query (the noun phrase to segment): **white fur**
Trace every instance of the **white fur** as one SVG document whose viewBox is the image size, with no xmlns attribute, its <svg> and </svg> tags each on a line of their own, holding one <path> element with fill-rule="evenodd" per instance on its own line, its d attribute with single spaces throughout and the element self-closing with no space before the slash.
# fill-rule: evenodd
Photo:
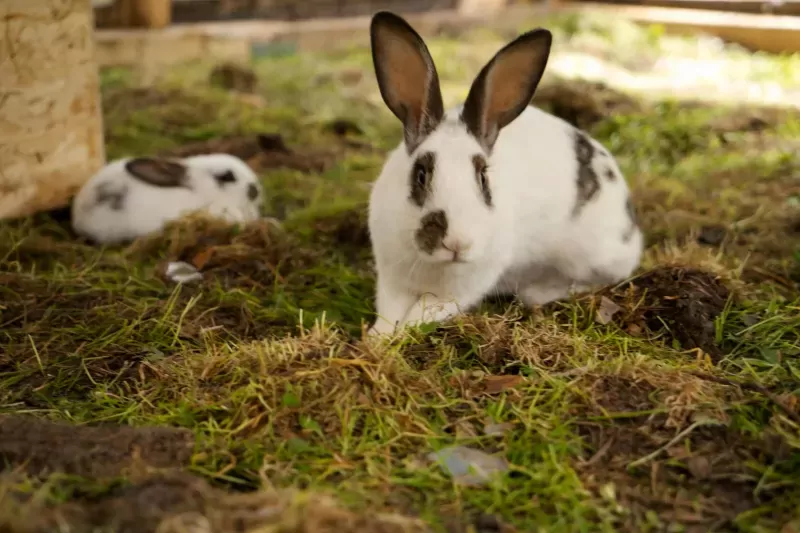
<svg viewBox="0 0 800 533">
<path fill-rule="evenodd" d="M 386 333 L 406 324 L 443 321 L 472 307 L 492 292 L 517 294 L 526 305 L 543 304 L 595 286 L 618 282 L 629 276 L 638 265 L 642 249 L 642 234 L 636 226 L 627 242 L 622 236 L 632 228 L 626 209 L 628 187 L 615 160 L 598 141 L 591 139 L 597 153 L 592 162 L 601 188 L 574 219 L 571 213 L 576 201 L 578 168 L 573 127 L 566 122 L 531 106 L 501 131 L 488 160 L 488 174 L 494 208 L 486 207 L 474 176 L 471 157 L 485 152 L 458 119 L 461 107 L 448 111 L 443 121 L 409 157 L 402 142 L 389 156 L 372 190 L 369 207 L 369 227 L 377 269 L 377 320 L 370 333 Z M 456 239 L 471 245 L 462 263 L 453 263 L 449 252 L 439 249 L 431 256 L 420 251 L 413 237 L 423 215 L 438 208 L 445 211 L 448 221 L 447 239 Z M 409 200 L 410 176 L 416 155 L 432 151 L 437 159 L 430 193 L 422 210 Z M 609 167 L 616 175 L 615 181 L 605 177 Z"/>
<path fill-rule="evenodd" d="M 98 243 L 107 244 L 128 241 L 162 230 L 167 223 L 178 219 L 192 212 L 203 211 L 233 223 L 245 223 L 259 218 L 261 205 L 263 201 L 263 188 L 256 175 L 245 162 L 234 156 L 226 154 L 211 154 L 188 157 L 179 161 L 188 167 L 188 187 L 158 187 L 142 181 L 129 174 L 124 167 L 130 158 L 113 161 L 99 171 L 86 182 L 73 200 L 72 211 L 72 224 L 75 232 Z M 114 210 L 108 203 L 97 203 L 98 186 L 114 191 L 126 190 L 122 210 Z M 220 186 L 214 178 L 214 173 L 223 173 L 230 169 L 237 180 Z M 253 201 L 248 197 L 248 186 L 254 183 L 260 193 Z"/>
</svg>

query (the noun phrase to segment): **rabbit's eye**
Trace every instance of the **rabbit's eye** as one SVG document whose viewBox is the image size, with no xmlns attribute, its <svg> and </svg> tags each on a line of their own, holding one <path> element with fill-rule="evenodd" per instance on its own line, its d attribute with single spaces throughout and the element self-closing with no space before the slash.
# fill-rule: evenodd
<svg viewBox="0 0 800 533">
<path fill-rule="evenodd" d="M 425 187 L 427 182 L 427 172 L 425 168 L 419 165 L 416 170 L 416 178 L 417 184 L 421 187 Z"/>
<path fill-rule="evenodd" d="M 488 182 L 488 178 L 484 169 L 480 173 L 480 181 L 481 189 L 484 191 L 488 190 L 489 186 Z"/>
<path fill-rule="evenodd" d="M 484 157 L 476 154 L 472 160 L 474 167 L 476 180 L 479 185 L 485 204 L 490 207 L 492 206 L 492 194 L 488 177 L 488 166 Z"/>
</svg>

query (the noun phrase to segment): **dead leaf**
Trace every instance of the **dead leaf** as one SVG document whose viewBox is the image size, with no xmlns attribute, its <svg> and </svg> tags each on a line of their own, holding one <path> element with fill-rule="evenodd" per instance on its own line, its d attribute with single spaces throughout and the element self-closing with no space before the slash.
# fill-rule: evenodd
<svg viewBox="0 0 800 533">
<path fill-rule="evenodd" d="M 610 323 L 614 315 L 619 312 L 622 308 L 605 296 L 601 297 L 600 305 L 596 312 L 596 321 L 603 325 Z"/>
<path fill-rule="evenodd" d="M 627 332 L 632 336 L 637 336 L 635 337 L 641 336 L 643 330 L 641 326 L 633 323 L 629 324 L 627 328 Z"/>
<path fill-rule="evenodd" d="M 197 270 L 201 270 L 205 266 L 212 256 L 214 252 L 214 248 L 210 247 L 202 250 L 193 256 L 191 262 Z"/>
<path fill-rule="evenodd" d="M 493 376 L 492 375 L 484 377 L 484 392 L 488 394 L 497 394 L 507 389 L 512 388 L 518 385 L 523 381 L 523 377 L 518 375 L 499 375 Z"/>
<path fill-rule="evenodd" d="M 170 262 L 167 266 L 165 273 L 170 280 L 177 283 L 187 283 L 202 280 L 202 274 L 191 264 L 180 261 L 178 262 Z"/>
<path fill-rule="evenodd" d="M 688 459 L 687 464 L 687 468 L 694 477 L 698 479 L 707 479 L 711 473 L 711 465 L 709 460 L 707 457 L 699 456 L 695 456 Z"/>
<path fill-rule="evenodd" d="M 484 427 L 484 434 L 488 436 L 502 436 L 513 429 L 513 424 L 508 422 L 504 423 L 487 423 Z"/>
</svg>

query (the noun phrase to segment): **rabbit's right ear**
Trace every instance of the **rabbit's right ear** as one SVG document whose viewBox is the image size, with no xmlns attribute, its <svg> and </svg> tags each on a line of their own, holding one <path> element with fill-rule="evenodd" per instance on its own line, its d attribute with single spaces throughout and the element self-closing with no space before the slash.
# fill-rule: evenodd
<svg viewBox="0 0 800 533">
<path fill-rule="evenodd" d="M 384 101 L 389 108 L 404 124 L 404 137 L 409 154 L 438 126 L 444 114 L 442 98 L 436 69 L 427 47 L 418 33 L 402 18 L 390 12 L 382 11 L 374 15 L 371 22 L 370 33 L 373 62 L 380 91 Z"/>
</svg>

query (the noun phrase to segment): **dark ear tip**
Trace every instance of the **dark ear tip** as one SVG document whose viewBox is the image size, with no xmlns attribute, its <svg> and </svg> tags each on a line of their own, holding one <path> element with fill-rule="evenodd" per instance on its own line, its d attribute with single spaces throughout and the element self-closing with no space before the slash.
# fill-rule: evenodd
<svg viewBox="0 0 800 533">
<path fill-rule="evenodd" d="M 551 31 L 545 28 L 540 27 L 529 31 L 520 36 L 521 40 L 540 41 L 544 41 L 548 47 L 552 44 L 553 36 Z"/>
<path fill-rule="evenodd" d="M 393 12 L 385 10 L 381 10 L 374 14 L 371 20 L 370 29 L 370 33 L 374 34 L 380 27 L 391 28 L 413 31 L 411 25 L 401 16 Z"/>
<path fill-rule="evenodd" d="M 400 16 L 390 11 L 386 10 L 381 10 L 374 14 L 371 21 L 371 25 L 382 24 L 396 22 L 404 20 Z"/>
</svg>

